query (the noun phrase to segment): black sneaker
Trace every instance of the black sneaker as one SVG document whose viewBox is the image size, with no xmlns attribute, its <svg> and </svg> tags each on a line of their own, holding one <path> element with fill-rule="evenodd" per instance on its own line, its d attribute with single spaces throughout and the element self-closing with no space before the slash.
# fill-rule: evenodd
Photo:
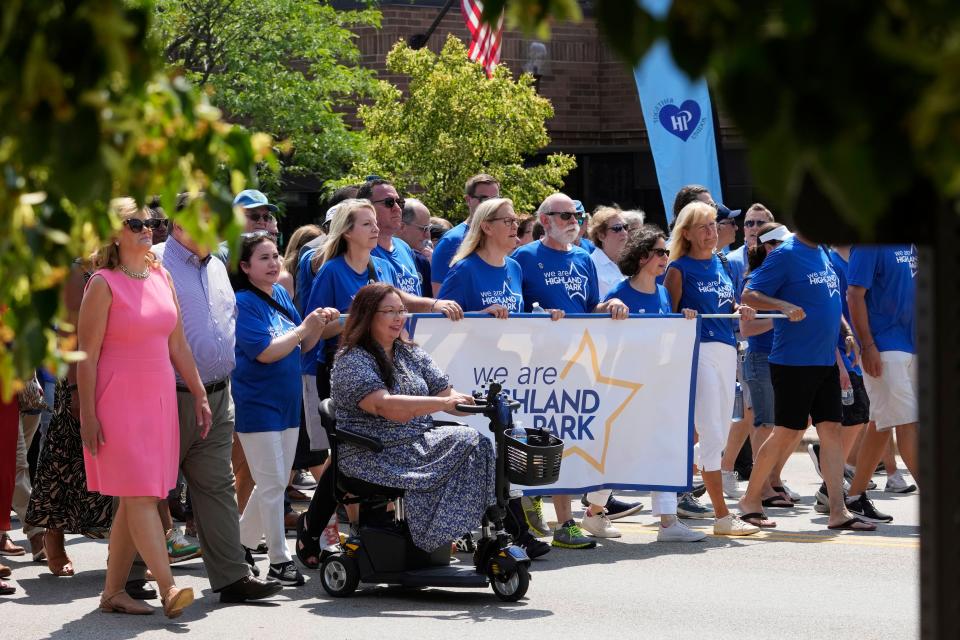
<svg viewBox="0 0 960 640">
<path fill-rule="evenodd" d="M 706 492 L 706 488 L 704 482 L 699 482 L 701 483 L 694 484 L 690 492 L 695 498 L 699 498 L 703 496 Z"/>
<path fill-rule="evenodd" d="M 851 513 L 868 521 L 887 523 L 892 521 L 893 517 L 878 511 L 865 493 L 860 495 L 857 499 L 852 501 L 848 499 L 846 504 L 847 508 Z"/>
<path fill-rule="evenodd" d="M 458 553 L 474 553 L 476 550 L 476 545 L 471 533 L 466 533 L 455 541 L 456 547 Z"/>
<path fill-rule="evenodd" d="M 641 502 L 627 502 L 620 500 L 611 494 L 605 506 L 607 518 L 610 520 L 615 520 L 632 515 L 642 510 L 643 506 Z"/>
<path fill-rule="evenodd" d="M 829 514 L 830 512 L 828 494 L 827 488 L 825 483 L 822 483 L 815 495 L 816 502 L 814 506 L 815 512 L 823 514 Z"/>
<path fill-rule="evenodd" d="M 305 582 L 304 578 L 295 565 L 293 561 L 279 564 L 271 564 L 269 569 L 268 576 L 283 585 L 290 586 L 302 586 Z"/>
<path fill-rule="evenodd" d="M 820 465 L 820 445 L 816 443 L 812 443 L 807 446 L 808 454 L 813 462 L 815 470 L 818 476 L 822 478 L 822 475 Z"/>
<path fill-rule="evenodd" d="M 550 544 L 544 542 L 534 537 L 528 532 L 518 541 L 519 546 L 523 548 L 530 559 L 535 559 L 544 555 L 550 552 L 551 548 Z"/>
<path fill-rule="evenodd" d="M 685 493 L 680 495 L 677 507 L 677 514 L 679 517 L 693 519 L 712 519 L 716 517 L 713 509 L 701 504 L 692 493 Z"/>
<path fill-rule="evenodd" d="M 256 577 L 259 577 L 260 573 L 260 569 L 257 567 L 256 562 L 253 556 L 253 552 L 250 548 L 244 547 L 245 559 L 246 563 L 250 566 L 251 573 Z"/>
</svg>

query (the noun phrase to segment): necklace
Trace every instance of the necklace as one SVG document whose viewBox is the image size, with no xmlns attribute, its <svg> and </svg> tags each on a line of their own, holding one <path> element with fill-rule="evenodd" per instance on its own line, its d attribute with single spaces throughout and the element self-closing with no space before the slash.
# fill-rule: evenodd
<svg viewBox="0 0 960 640">
<path fill-rule="evenodd" d="M 149 276 L 149 268 L 145 268 L 143 272 L 136 272 L 132 271 L 125 266 L 121 264 L 119 269 L 128 276 L 132 278 L 140 280 L 146 280 Z"/>
</svg>

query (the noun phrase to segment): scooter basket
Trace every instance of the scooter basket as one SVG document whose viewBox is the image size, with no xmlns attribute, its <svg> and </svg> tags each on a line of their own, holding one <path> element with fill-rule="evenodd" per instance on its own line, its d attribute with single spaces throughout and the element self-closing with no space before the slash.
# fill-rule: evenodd
<svg viewBox="0 0 960 640">
<path fill-rule="evenodd" d="M 539 486 L 553 484 L 559 479 L 564 446 L 563 441 L 543 430 L 526 428 L 528 442 L 523 442 L 508 434 L 504 434 L 506 441 L 506 465 L 508 478 L 511 484 L 529 486 Z"/>
</svg>

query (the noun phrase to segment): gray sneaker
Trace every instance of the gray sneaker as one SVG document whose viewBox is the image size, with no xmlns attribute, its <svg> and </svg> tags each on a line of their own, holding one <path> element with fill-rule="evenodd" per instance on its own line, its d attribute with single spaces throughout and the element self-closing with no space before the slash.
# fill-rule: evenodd
<svg viewBox="0 0 960 640">
<path fill-rule="evenodd" d="M 553 532 L 552 546 L 557 547 L 571 549 L 590 549 L 596 547 L 596 541 L 587 536 L 579 526 L 572 520 L 565 523 Z"/>
<path fill-rule="evenodd" d="M 543 501 L 540 496 L 532 497 L 523 496 L 520 500 L 525 519 L 532 535 L 537 538 L 545 537 L 550 534 L 550 529 L 545 520 L 542 508 Z"/>
<path fill-rule="evenodd" d="M 677 514 L 679 517 L 695 519 L 712 519 L 716 517 L 713 509 L 702 504 L 690 493 L 683 493 L 680 497 L 677 508 Z"/>
</svg>

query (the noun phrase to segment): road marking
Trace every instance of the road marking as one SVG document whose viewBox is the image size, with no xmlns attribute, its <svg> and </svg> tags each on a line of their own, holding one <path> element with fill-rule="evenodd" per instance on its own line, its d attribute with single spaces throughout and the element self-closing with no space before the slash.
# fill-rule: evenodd
<svg viewBox="0 0 960 640">
<path fill-rule="evenodd" d="M 712 537 L 725 538 L 738 538 L 744 540 L 764 540 L 772 542 L 811 543 L 824 543 L 857 546 L 916 549 L 920 548 L 919 542 L 897 537 L 877 535 L 874 533 L 866 532 L 850 535 L 851 532 L 827 532 L 820 534 L 815 533 L 763 530 L 756 534 L 748 536 L 714 536 L 710 527 L 689 527 L 694 530 L 706 533 Z M 618 521 L 615 526 L 625 531 L 636 533 L 656 534 L 658 530 L 658 524 L 646 524 Z"/>
</svg>

